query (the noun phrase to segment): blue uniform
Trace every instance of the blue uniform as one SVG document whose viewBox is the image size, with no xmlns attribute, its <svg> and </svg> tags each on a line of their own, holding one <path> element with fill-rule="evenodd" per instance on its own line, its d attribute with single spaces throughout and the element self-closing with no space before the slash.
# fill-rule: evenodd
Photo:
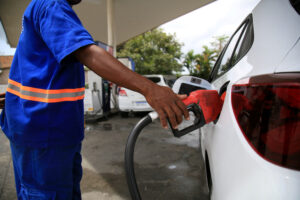
<svg viewBox="0 0 300 200">
<path fill-rule="evenodd" d="M 81 47 L 94 43 L 90 34 L 85 30 L 77 16 L 66 0 L 33 0 L 29 5 L 26 10 L 23 17 L 22 31 L 13 61 L 10 72 L 6 97 L 5 108 L 2 113 L 0 122 L 3 131 L 10 140 L 15 169 L 16 183 L 20 183 L 17 187 L 19 199 L 27 199 L 23 196 L 33 191 L 55 191 L 55 184 L 48 188 L 42 188 L 49 183 L 43 181 L 50 179 L 44 175 L 51 172 L 50 176 L 55 176 L 54 172 L 63 166 L 53 167 L 48 173 L 46 169 L 37 169 L 30 173 L 37 173 L 40 171 L 46 174 L 43 175 L 25 179 L 23 168 L 27 165 L 35 165 L 31 161 L 41 162 L 31 156 L 37 156 L 46 149 L 52 159 L 44 159 L 39 166 L 47 168 L 47 164 L 51 162 L 55 162 L 54 158 L 57 157 L 57 162 L 61 161 L 59 149 L 68 147 L 74 151 L 68 150 L 70 156 L 76 160 L 71 160 L 68 162 L 75 163 L 81 162 L 80 151 L 80 145 L 84 135 L 83 101 L 84 95 L 84 70 L 82 65 L 70 54 Z M 67 188 L 66 185 L 71 184 L 69 178 L 66 184 L 60 188 Z M 69 155 L 61 153 L 61 157 Z M 63 199 L 70 199 L 65 196 Z M 63 181 L 59 179 L 56 181 Z"/>
</svg>

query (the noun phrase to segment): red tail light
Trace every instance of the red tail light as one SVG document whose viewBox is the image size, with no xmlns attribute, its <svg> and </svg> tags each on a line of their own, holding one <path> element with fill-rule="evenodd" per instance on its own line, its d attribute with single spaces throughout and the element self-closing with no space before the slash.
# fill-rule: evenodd
<svg viewBox="0 0 300 200">
<path fill-rule="evenodd" d="M 249 143 L 256 152 L 265 159 L 271 162 L 281 166 L 293 169 L 300 170 L 300 73 L 288 73 L 284 74 L 274 74 L 251 77 L 240 81 L 232 87 L 232 104 L 236 119 L 244 135 Z"/>
<path fill-rule="evenodd" d="M 119 88 L 119 96 L 127 96 L 127 95 L 126 91 L 122 88 Z"/>
</svg>

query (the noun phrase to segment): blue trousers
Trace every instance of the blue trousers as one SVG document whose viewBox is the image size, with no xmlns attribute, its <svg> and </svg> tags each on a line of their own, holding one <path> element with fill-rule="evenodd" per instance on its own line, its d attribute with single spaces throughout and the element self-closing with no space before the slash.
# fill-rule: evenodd
<svg viewBox="0 0 300 200">
<path fill-rule="evenodd" d="M 11 149 L 14 168 L 16 188 L 17 192 L 18 200 L 81 200 L 80 183 L 82 177 L 81 154 L 80 155 L 81 147 L 81 143 L 77 145 L 62 147 L 32 148 L 15 145 L 11 141 Z"/>
</svg>

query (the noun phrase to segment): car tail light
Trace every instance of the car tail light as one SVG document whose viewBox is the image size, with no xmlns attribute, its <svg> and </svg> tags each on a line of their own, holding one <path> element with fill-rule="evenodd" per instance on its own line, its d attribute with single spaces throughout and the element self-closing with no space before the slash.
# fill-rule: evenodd
<svg viewBox="0 0 300 200">
<path fill-rule="evenodd" d="M 247 141 L 256 152 L 265 159 L 275 164 L 292 169 L 300 170 L 300 73 L 287 73 L 283 74 L 273 74 L 257 76 L 241 80 L 232 86 L 232 105 L 236 119 Z"/>
<path fill-rule="evenodd" d="M 127 96 L 127 95 L 126 91 L 122 88 L 119 88 L 119 96 Z"/>
</svg>

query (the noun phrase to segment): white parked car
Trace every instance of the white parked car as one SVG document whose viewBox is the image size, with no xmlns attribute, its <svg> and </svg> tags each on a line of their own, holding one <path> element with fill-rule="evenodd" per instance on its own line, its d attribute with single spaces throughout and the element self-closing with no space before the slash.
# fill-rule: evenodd
<svg viewBox="0 0 300 200">
<path fill-rule="evenodd" d="M 219 117 L 216 121 L 206 125 L 200 129 L 202 155 L 206 166 L 207 180 L 211 199 L 218 200 L 300 200 L 300 194 L 300 6 L 299 0 L 262 0 L 248 17 L 241 24 L 233 35 L 216 62 L 209 81 L 214 89 L 226 97 Z"/>
<path fill-rule="evenodd" d="M 153 111 L 153 109 L 147 102 L 144 96 L 141 94 L 126 88 L 121 87 L 119 90 L 118 94 L 119 110 L 121 111 L 121 115 L 125 117 L 126 116 L 127 116 L 129 112 L 142 112 Z M 157 84 L 163 86 L 168 86 L 165 79 L 164 79 L 163 75 L 143 75 L 147 78 Z"/>
</svg>

